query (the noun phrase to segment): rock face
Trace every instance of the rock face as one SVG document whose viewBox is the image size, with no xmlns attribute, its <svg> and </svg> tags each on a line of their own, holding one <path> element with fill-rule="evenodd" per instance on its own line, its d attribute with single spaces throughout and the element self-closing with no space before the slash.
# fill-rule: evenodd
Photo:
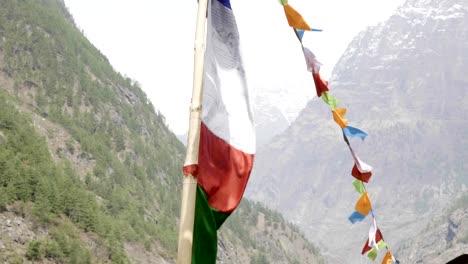
<svg viewBox="0 0 468 264">
<path fill-rule="evenodd" d="M 275 136 L 286 130 L 290 123 L 286 117 L 280 109 L 274 105 L 266 103 L 266 101 L 256 97 L 256 103 L 254 106 L 255 123 L 257 146 L 261 146 L 268 142 Z"/>
<path fill-rule="evenodd" d="M 439 217 L 430 223 L 423 231 L 421 235 L 410 241 L 402 243 L 399 251 L 401 255 L 405 255 L 411 263 L 427 263 L 432 264 L 445 263 L 453 259 L 463 253 L 466 253 L 468 249 L 468 208 L 461 208 L 454 211 L 447 216 Z M 409 245 L 409 243 L 417 245 L 417 248 Z"/>
<path fill-rule="evenodd" d="M 351 144 L 362 160 L 374 166 L 374 175 L 368 187 L 378 223 L 392 251 L 406 264 L 434 256 L 433 263 L 441 263 L 446 258 L 436 258 L 453 247 L 453 254 L 468 250 L 468 243 L 454 239 L 442 247 L 427 242 L 426 250 L 415 255 L 424 240 L 417 238 L 437 217 L 446 218 L 446 210 L 460 194 L 467 191 L 468 178 L 466 161 L 468 142 L 466 135 L 468 124 L 464 116 L 468 109 L 468 51 L 468 2 L 461 0 L 409 0 L 388 21 L 361 33 L 353 40 L 335 68 L 330 84 L 331 91 L 340 101 L 339 106 L 347 108 L 350 125 L 363 129 L 371 135 L 363 142 L 354 139 Z M 353 179 L 350 175 L 353 161 L 327 106 L 320 99 L 311 101 L 292 125 L 282 134 L 257 152 L 256 163 L 247 192 L 247 196 L 278 209 L 303 229 L 310 240 L 317 243 L 329 253 L 331 263 L 357 263 L 363 259 L 359 253 L 365 242 L 370 223 L 368 218 L 364 223 L 352 225 L 347 220 L 358 198 L 351 184 Z M 431 232 L 426 234 L 436 240 L 450 240 L 453 236 L 443 224 L 444 233 Z M 465 229 L 466 222 L 459 222 Z"/>
<path fill-rule="evenodd" d="M 39 231 L 37 235 L 33 230 L 33 225 L 25 219 L 10 212 L 0 212 L 0 263 L 10 263 L 23 251 L 25 251 L 28 242 L 33 239 L 43 236 Z"/>
</svg>

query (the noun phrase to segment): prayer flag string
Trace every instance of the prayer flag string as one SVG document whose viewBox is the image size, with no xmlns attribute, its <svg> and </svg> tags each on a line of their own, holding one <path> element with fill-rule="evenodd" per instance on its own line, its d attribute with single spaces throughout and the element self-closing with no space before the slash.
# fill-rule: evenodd
<svg viewBox="0 0 468 264">
<path fill-rule="evenodd" d="M 293 28 L 295 34 L 301 45 L 308 71 L 311 72 L 316 89 L 317 96 L 322 98 L 325 103 L 331 108 L 333 119 L 342 130 L 344 140 L 348 147 L 355 163 L 351 171 L 351 175 L 355 178 L 353 185 L 356 191 L 360 196 L 355 206 L 355 210 L 348 218 L 351 223 L 362 222 L 369 213 L 372 217 L 372 224 L 369 231 L 368 238 L 361 252 L 362 255 L 366 254 L 371 260 L 375 260 L 378 256 L 378 252 L 384 248 L 386 249 L 386 253 L 381 264 L 395 264 L 399 263 L 392 254 L 388 245 L 385 241 L 376 221 L 370 198 L 364 183 L 368 183 L 372 176 L 372 167 L 364 162 L 357 156 L 350 143 L 349 138 L 357 137 L 363 140 L 369 135 L 362 130 L 348 125 L 349 121 L 345 117 L 347 109 L 338 107 L 339 101 L 330 92 L 328 82 L 320 77 L 320 66 L 322 65 L 311 50 L 304 46 L 302 40 L 306 31 L 323 31 L 320 29 L 311 28 L 300 14 L 294 8 L 289 5 L 288 0 L 280 0 L 280 4 L 283 6 L 289 26 Z"/>
</svg>

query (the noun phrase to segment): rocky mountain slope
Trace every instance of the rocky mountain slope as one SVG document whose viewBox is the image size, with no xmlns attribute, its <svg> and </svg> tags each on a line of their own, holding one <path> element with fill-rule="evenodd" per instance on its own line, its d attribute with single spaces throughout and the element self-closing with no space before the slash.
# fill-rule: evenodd
<svg viewBox="0 0 468 264">
<path fill-rule="evenodd" d="M 163 116 L 157 112 L 135 81 L 114 71 L 107 58 L 88 41 L 76 27 L 62 0 L 0 0 L 0 263 L 174 263 L 176 245 L 184 147 L 167 127 Z M 246 199 L 220 230 L 220 263 L 318 263 L 322 260 L 317 250 L 290 224 L 278 214 Z"/>
<path fill-rule="evenodd" d="M 468 69 L 468 4 L 461 0 L 409 0 L 387 21 L 360 33 L 349 46 L 334 70 L 330 85 L 331 91 L 341 101 L 340 106 L 348 108 L 347 116 L 351 125 L 367 131 L 370 135 L 365 142 L 355 141 L 350 142 L 362 160 L 374 166 L 374 175 L 368 187 L 380 227 L 391 248 L 403 263 L 443 263 L 455 254 L 468 251 L 466 239 L 466 222 L 461 220 L 466 214 L 466 202 L 455 214 L 447 211 L 467 189 L 468 179 L 466 159 L 468 144 L 466 133 L 468 126 L 465 115 L 468 110 L 468 77 L 466 73 Z M 359 255 L 370 225 L 369 220 L 352 226 L 347 219 L 358 197 L 351 184 L 353 179 L 350 174 L 353 161 L 327 106 L 320 100 L 312 100 L 288 130 L 258 152 L 257 161 L 247 195 L 276 209 L 303 228 L 308 238 L 319 243 L 332 264 L 347 260 L 354 264 L 366 260 Z M 453 217 L 459 220 L 456 228 L 448 229 Z M 426 238 L 441 241 L 441 244 L 427 242 Z"/>
</svg>

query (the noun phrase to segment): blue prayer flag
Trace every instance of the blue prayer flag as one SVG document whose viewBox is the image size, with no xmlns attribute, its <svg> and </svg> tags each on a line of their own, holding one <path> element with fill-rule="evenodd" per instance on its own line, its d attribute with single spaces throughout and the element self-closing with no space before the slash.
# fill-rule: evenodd
<svg viewBox="0 0 468 264">
<path fill-rule="evenodd" d="M 351 223 L 354 224 L 356 222 L 360 222 L 365 219 L 366 216 L 363 215 L 356 211 L 354 211 L 348 218 Z"/>
</svg>

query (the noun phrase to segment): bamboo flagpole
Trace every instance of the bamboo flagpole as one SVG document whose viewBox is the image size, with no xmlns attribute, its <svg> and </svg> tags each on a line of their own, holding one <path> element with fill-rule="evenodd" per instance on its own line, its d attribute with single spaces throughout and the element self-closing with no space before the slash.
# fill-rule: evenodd
<svg viewBox="0 0 468 264">
<path fill-rule="evenodd" d="M 208 0 L 199 0 L 196 27 L 194 54 L 194 64 L 193 87 L 190 109 L 190 116 L 186 155 L 184 166 L 198 164 L 198 157 L 202 109 L 203 75 L 204 67 L 206 19 Z M 192 256 L 193 233 L 194 221 L 197 180 L 193 175 L 188 175 L 183 177 L 183 185 L 180 218 L 178 243 L 177 264 L 190 264 Z"/>
</svg>

